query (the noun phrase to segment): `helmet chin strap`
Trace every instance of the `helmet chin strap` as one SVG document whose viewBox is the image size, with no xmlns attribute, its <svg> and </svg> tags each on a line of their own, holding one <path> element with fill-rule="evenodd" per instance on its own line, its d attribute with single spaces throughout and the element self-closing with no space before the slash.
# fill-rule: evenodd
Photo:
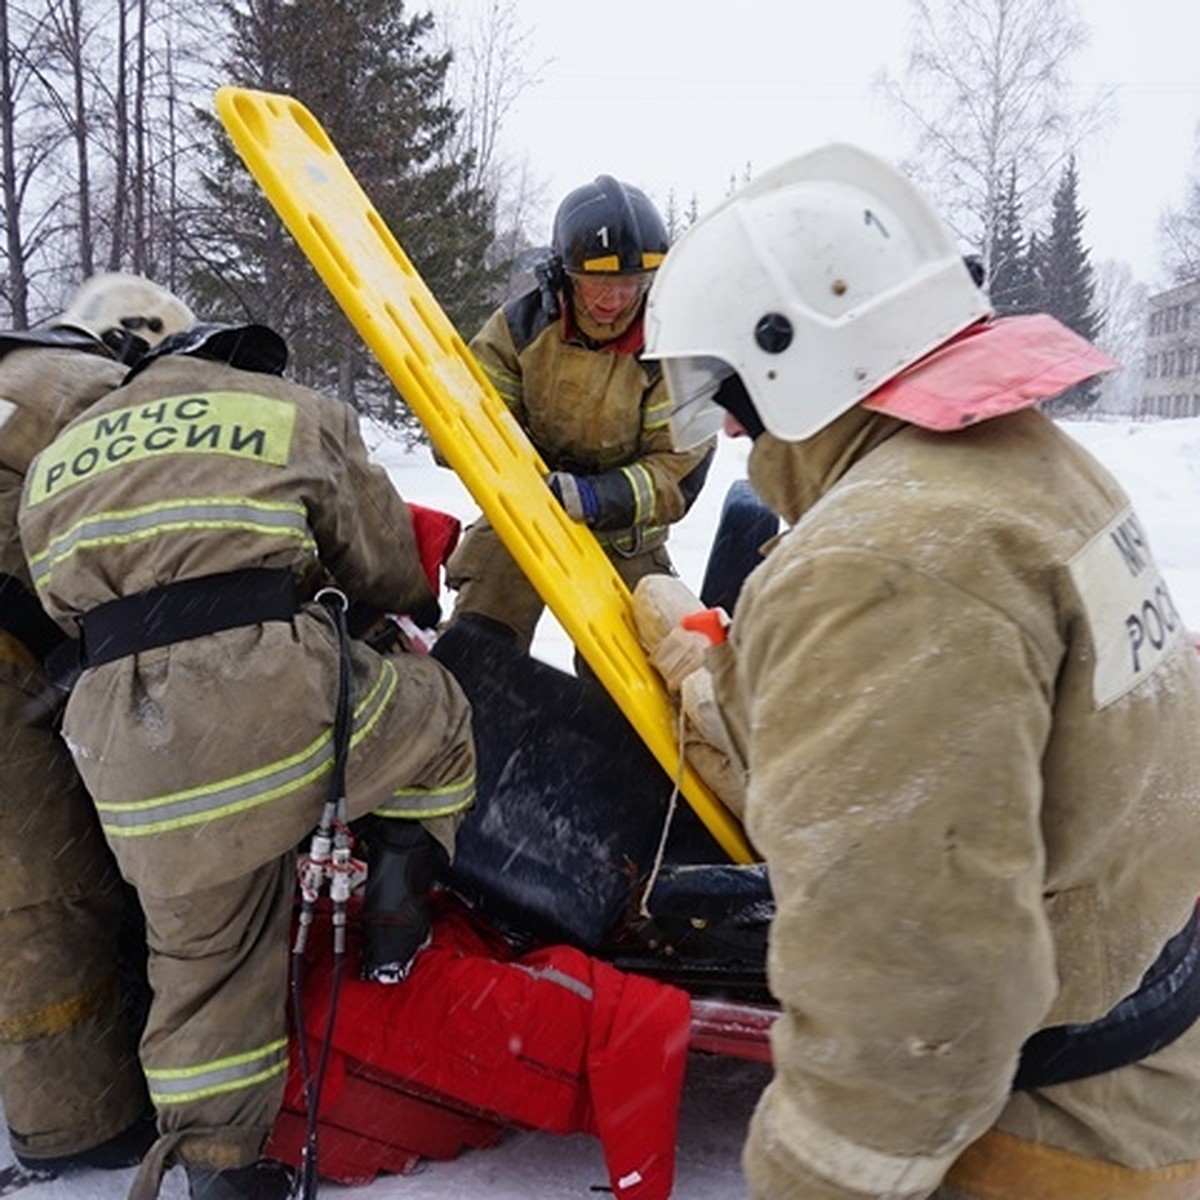
<svg viewBox="0 0 1200 1200">
<path fill-rule="evenodd" d="M 610 324 L 599 324 L 591 315 L 587 308 L 571 290 L 568 282 L 566 286 L 572 318 L 577 328 L 590 342 L 601 344 L 615 341 L 628 331 L 636 319 L 644 301 L 644 297 L 639 296 L 617 315 L 617 319 Z"/>
<path fill-rule="evenodd" d="M 721 381 L 713 395 L 713 401 L 732 416 L 742 427 L 752 440 L 757 439 L 766 429 L 756 407 L 740 376 L 735 371 Z"/>
</svg>

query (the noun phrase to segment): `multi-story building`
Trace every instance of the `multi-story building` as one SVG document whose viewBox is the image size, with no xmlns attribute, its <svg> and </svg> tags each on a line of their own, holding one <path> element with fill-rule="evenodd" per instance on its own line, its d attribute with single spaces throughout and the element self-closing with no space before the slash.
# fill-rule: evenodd
<svg viewBox="0 0 1200 1200">
<path fill-rule="evenodd" d="M 1148 301 L 1148 320 L 1142 389 L 1139 410 L 1140 416 L 1187 417 L 1200 415 L 1200 279 L 1150 297 Z"/>
</svg>

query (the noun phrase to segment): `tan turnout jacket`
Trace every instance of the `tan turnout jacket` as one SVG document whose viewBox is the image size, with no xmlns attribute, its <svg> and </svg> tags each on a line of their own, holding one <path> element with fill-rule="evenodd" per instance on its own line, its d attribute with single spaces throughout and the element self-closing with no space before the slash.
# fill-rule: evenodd
<svg viewBox="0 0 1200 1200">
<path fill-rule="evenodd" d="M 742 592 L 729 645 L 717 653 L 718 697 L 748 775 L 747 830 L 768 861 L 777 907 L 769 954 L 770 983 L 784 1010 L 774 1035 L 776 1073 L 753 1119 L 744 1162 L 758 1200 L 941 1196 L 1024 1200 L 1200 1197 L 1200 1036 L 1195 1029 L 1143 1063 L 1072 1084 L 1009 1095 L 1020 1046 L 1042 1026 L 1096 1020 L 1132 991 L 1167 939 L 1184 925 L 1200 888 L 1200 666 L 1125 494 L 1093 459 L 1038 412 L 1027 411 L 940 436 L 856 408 L 808 441 L 789 445 L 763 435 L 750 456 L 751 483 L 794 527 Z"/>
<path fill-rule="evenodd" d="M 549 321 L 541 311 L 539 294 L 533 291 L 496 311 L 472 341 L 470 349 L 550 469 L 588 475 L 620 469 L 631 484 L 636 506 L 636 520 L 628 529 L 596 532 L 599 541 L 621 553 L 635 553 L 662 545 L 670 524 L 684 517 L 704 482 L 713 451 L 712 442 L 682 453 L 673 449 L 668 427 L 669 396 L 656 364 L 643 363 L 635 352 L 640 346 L 641 318 L 613 345 L 592 349 L 561 320 Z"/>
<path fill-rule="evenodd" d="M 0 613 L 0 861 L 0 971 L 0 1091 L 12 1146 L 26 1159 L 45 1159 L 89 1150 L 131 1125 L 145 1109 L 147 1096 L 129 1015 L 121 997 L 117 969 L 118 942 L 126 896 L 89 798 L 50 719 L 49 687 L 34 651 L 10 630 L 17 625 L 12 608 Z M 119 383 L 128 370 L 103 353 L 31 345 L 0 356 L 0 572 L 33 591 L 17 532 L 19 500 L 28 465 L 66 423 Z"/>
<path fill-rule="evenodd" d="M 17 518 L 22 485 L 32 459 L 74 418 L 102 395 L 116 388 L 129 369 L 103 354 L 92 354 L 73 349 L 35 347 L 14 350 L 3 356 L 0 372 L 0 571 L 31 584 L 20 542 Z"/>
<path fill-rule="evenodd" d="M 381 470 L 369 464 L 352 409 L 283 380 L 176 355 L 156 362 L 69 427 L 33 465 L 25 489 L 20 528 L 38 592 L 50 613 L 70 629 L 74 617 L 108 601 L 170 582 L 251 567 L 288 568 L 305 595 L 330 577 L 353 600 L 383 611 L 406 612 L 429 597 L 407 508 Z M 318 604 L 307 603 L 293 620 L 253 624 L 143 652 L 86 671 L 69 700 L 64 730 L 123 870 L 139 889 L 158 896 L 185 894 L 235 878 L 295 847 L 319 818 L 331 765 L 331 729 L 337 693 L 338 651 L 332 622 Z M 460 813 L 473 797 L 473 758 L 467 703 L 449 674 L 431 659 L 382 656 L 355 642 L 353 746 L 347 783 L 352 817 L 373 809 L 405 817 L 436 818 Z"/>
</svg>

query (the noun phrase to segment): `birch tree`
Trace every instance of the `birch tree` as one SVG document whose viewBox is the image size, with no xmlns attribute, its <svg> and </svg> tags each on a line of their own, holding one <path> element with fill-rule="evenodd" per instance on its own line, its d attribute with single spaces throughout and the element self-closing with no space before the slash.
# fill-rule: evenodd
<svg viewBox="0 0 1200 1200">
<path fill-rule="evenodd" d="M 16 329 L 28 328 L 39 306 L 38 280 L 46 272 L 46 254 L 57 233 L 57 204 L 47 197 L 49 172 L 66 136 L 63 125 L 47 101 L 44 83 L 48 70 L 46 21 L 44 14 L 6 0 L 0 0 L 0 220 L 4 231 L 5 265 L 0 281 L 0 294 L 8 310 L 6 322 Z"/>
<path fill-rule="evenodd" d="M 881 75 L 877 83 L 917 138 L 912 173 L 932 191 L 959 237 L 981 254 L 986 269 L 991 268 L 1008 173 L 1015 170 L 1016 196 L 1028 217 L 1042 212 L 1062 169 L 1084 139 L 1107 122 L 1112 94 L 1104 91 L 1078 106 L 1071 101 L 1069 67 L 1085 44 L 1087 33 L 1070 0 L 910 0 L 913 29 L 904 79 Z"/>
<path fill-rule="evenodd" d="M 1103 376 L 1099 382 L 1100 404 L 1107 411 L 1132 414 L 1136 412 L 1142 384 L 1145 335 L 1148 306 L 1148 290 L 1145 284 L 1135 280 L 1129 264 L 1122 261 L 1110 259 L 1099 262 L 1095 271 L 1095 306 L 1102 317 L 1096 343 L 1121 365 L 1121 370 Z"/>
<path fill-rule="evenodd" d="M 1166 210 L 1160 220 L 1159 233 L 1163 267 L 1173 283 L 1178 284 L 1200 280 L 1200 123 L 1195 133 L 1194 170 L 1187 183 L 1184 201 L 1177 207 Z"/>
<path fill-rule="evenodd" d="M 520 23 L 515 0 L 447 0 L 440 8 L 442 47 L 450 56 L 445 83 L 446 97 L 460 114 L 449 157 L 470 163 L 469 184 L 489 196 L 495 212 L 494 243 L 480 249 L 490 264 L 508 272 L 499 294 L 487 297 L 489 306 L 529 278 L 515 266 L 522 252 L 543 241 L 541 231 L 530 232 L 530 221 L 544 206 L 546 186 L 533 172 L 526 155 L 519 158 L 505 152 L 501 138 L 503 126 L 522 96 L 537 85 L 550 61 L 537 56 L 530 30 Z M 474 328 L 463 330 L 470 337 Z"/>
</svg>

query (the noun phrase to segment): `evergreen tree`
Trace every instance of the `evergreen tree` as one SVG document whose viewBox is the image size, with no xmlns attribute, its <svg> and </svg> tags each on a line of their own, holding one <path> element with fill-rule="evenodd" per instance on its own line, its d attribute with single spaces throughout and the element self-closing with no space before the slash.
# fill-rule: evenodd
<svg viewBox="0 0 1200 1200">
<path fill-rule="evenodd" d="M 1017 183 L 1016 163 L 1011 166 L 1000 198 L 998 210 L 991 271 L 988 288 L 991 299 L 998 315 L 1003 316 L 1029 313 L 1036 310 L 1038 291 L 1037 279 L 1022 227 L 1021 201 Z M 1030 241 L 1036 246 L 1036 237 Z"/>
<path fill-rule="evenodd" d="M 907 0 L 911 16 L 908 64 L 903 81 L 885 74 L 879 84 L 917 138 L 913 175 L 930 189 L 957 235 L 980 252 L 989 276 L 994 276 L 994 252 L 1000 203 L 1012 162 L 1019 162 L 1021 194 L 1027 214 L 1040 210 L 1052 181 L 1069 153 L 1107 120 L 1110 104 L 1108 88 L 1089 98 L 1070 86 L 1072 66 L 1086 43 L 1089 31 L 1070 0 Z"/>
<path fill-rule="evenodd" d="M 316 115 L 370 199 L 456 326 L 468 337 L 491 309 L 508 264 L 492 262 L 488 252 L 495 238 L 492 198 L 473 179 L 471 155 L 452 152 L 459 113 L 444 96 L 450 55 L 428 50 L 434 20 L 428 13 L 410 17 L 402 0 L 225 0 L 233 35 L 226 73 L 235 84 L 293 95 Z M 209 293 L 216 307 L 270 323 L 287 338 L 293 350 L 292 376 L 333 391 L 360 407 L 405 423 L 393 390 L 233 154 L 222 131 L 214 129 L 216 152 L 207 184 L 217 212 L 209 216 L 196 290 Z"/>
<path fill-rule="evenodd" d="M 1084 338 L 1094 340 L 1099 332 L 1101 317 L 1094 307 L 1095 281 L 1088 250 L 1083 243 L 1083 222 L 1086 214 L 1079 206 L 1077 168 L 1073 156 L 1068 162 L 1054 194 L 1052 222 L 1049 232 L 1040 245 L 1037 261 L 1042 309 Z M 1071 389 L 1047 405 L 1054 411 L 1084 410 L 1094 404 L 1098 393 L 1094 382 L 1088 382 Z"/>
<path fill-rule="evenodd" d="M 1043 288 L 1043 268 L 1044 242 L 1034 230 L 1030 233 L 1025 255 L 1025 274 L 1029 291 L 1029 305 L 1025 312 L 1046 312 L 1046 300 Z"/>
</svg>

